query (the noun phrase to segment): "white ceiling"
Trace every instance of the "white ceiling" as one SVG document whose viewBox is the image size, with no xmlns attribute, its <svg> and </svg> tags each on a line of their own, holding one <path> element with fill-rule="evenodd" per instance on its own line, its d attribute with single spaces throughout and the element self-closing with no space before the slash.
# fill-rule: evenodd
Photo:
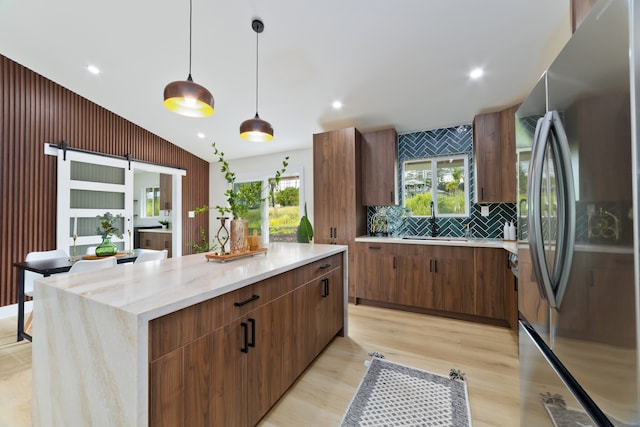
<svg viewBox="0 0 640 427">
<path fill-rule="evenodd" d="M 521 102 L 569 36 L 569 0 L 332 0 L 312 1 L 290 0 L 193 0 L 193 79 L 213 92 L 216 112 L 208 118 L 188 118 L 167 111 L 162 104 L 163 88 L 169 81 L 186 79 L 188 73 L 189 1 L 143 0 L 0 0 L 0 53 L 208 161 L 214 161 L 210 145 L 215 140 L 230 159 L 311 147 L 313 133 L 350 126 L 366 131 L 394 126 L 401 133 L 472 123 L 473 115 Z M 259 37 L 260 71 L 259 114 L 273 125 L 276 137 L 270 143 L 249 143 L 239 138 L 238 125 L 255 114 L 255 35 L 250 26 L 254 17 L 264 20 L 265 30 Z M 476 66 L 485 67 L 485 76 L 479 81 L 471 81 L 466 74 Z M 90 75 L 85 68 L 91 63 L 103 70 L 99 76 Z M 337 112 L 330 107 L 333 100 L 341 100 L 345 106 Z M 197 138 L 200 131 L 207 137 Z"/>
</svg>

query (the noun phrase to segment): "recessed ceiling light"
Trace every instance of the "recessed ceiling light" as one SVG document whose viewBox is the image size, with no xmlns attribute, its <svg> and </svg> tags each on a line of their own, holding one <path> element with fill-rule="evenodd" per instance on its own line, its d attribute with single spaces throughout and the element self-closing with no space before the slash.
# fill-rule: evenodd
<svg viewBox="0 0 640 427">
<path fill-rule="evenodd" d="M 469 74 L 470 78 L 474 79 L 478 79 L 482 76 L 484 72 L 482 68 L 474 68 Z"/>
<path fill-rule="evenodd" d="M 202 139 L 205 138 L 205 134 L 201 132 L 197 134 L 198 137 Z"/>
<path fill-rule="evenodd" d="M 342 107 L 342 102 L 337 100 L 332 103 L 332 107 L 335 109 L 341 109 Z"/>
<path fill-rule="evenodd" d="M 87 68 L 87 70 L 91 73 L 96 75 L 100 73 L 100 69 L 94 65 L 88 65 Z"/>
</svg>

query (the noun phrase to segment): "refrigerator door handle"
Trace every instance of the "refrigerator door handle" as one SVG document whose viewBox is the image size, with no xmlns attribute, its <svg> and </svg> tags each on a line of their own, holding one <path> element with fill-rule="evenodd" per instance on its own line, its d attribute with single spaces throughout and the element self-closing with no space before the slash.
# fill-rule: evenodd
<svg viewBox="0 0 640 427">
<path fill-rule="evenodd" d="M 530 177 L 532 185 L 528 187 L 529 211 L 529 226 L 530 234 L 529 239 L 533 268 L 542 296 L 548 301 L 551 308 L 559 309 L 568 284 L 575 242 L 575 194 L 569 144 L 559 113 L 555 111 L 549 111 L 539 120 L 534 138 L 534 146 L 530 166 Z M 559 228 L 554 262 L 555 266 L 553 276 L 549 271 L 545 258 L 541 215 L 542 209 L 542 184 L 545 154 L 550 145 L 557 180 L 557 191 L 556 198 L 558 205 L 558 216 L 557 220 Z"/>
<path fill-rule="evenodd" d="M 542 202 L 542 184 L 545 154 L 548 144 L 551 122 L 548 112 L 544 117 L 538 120 L 534 137 L 529 172 L 529 178 L 530 182 L 527 190 L 528 212 L 529 243 L 532 265 L 541 296 L 546 299 L 551 307 L 556 307 L 555 296 L 549 272 L 546 266 L 544 250 L 544 239 L 541 222 Z"/>
<path fill-rule="evenodd" d="M 560 226 L 558 238 L 558 243 L 555 262 L 556 267 L 552 280 L 555 290 L 555 308 L 560 308 L 569 281 L 575 242 L 576 214 L 576 201 L 575 190 L 569 145 L 565 130 L 558 111 L 551 111 L 552 128 L 551 128 L 553 137 L 551 141 L 554 145 L 553 149 L 556 161 L 556 171 L 558 175 L 559 199 L 562 203 L 558 213 L 558 221 Z"/>
</svg>

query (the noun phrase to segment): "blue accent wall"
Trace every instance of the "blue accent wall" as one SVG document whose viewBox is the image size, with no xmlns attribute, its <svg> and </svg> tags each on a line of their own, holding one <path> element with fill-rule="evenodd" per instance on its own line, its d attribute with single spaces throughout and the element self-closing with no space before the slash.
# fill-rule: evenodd
<svg viewBox="0 0 640 427">
<path fill-rule="evenodd" d="M 437 217 L 438 235 L 443 236 L 463 236 L 465 224 L 469 223 L 473 236 L 479 238 L 503 238 L 504 221 L 516 221 L 516 203 L 483 204 L 490 208 L 490 214 L 487 218 L 480 215 L 480 205 L 473 202 L 475 198 L 475 180 L 473 150 L 473 134 L 471 125 L 461 125 L 459 126 L 398 135 L 398 183 L 402 182 L 402 163 L 408 160 L 456 154 L 468 154 L 469 160 L 470 217 L 445 218 Z M 403 212 L 402 206 L 380 206 L 378 207 L 369 207 L 367 212 L 369 224 L 373 215 L 377 212 L 386 211 L 388 224 L 388 231 L 391 236 L 408 235 L 431 235 L 427 217 L 406 217 Z M 399 200 L 402 201 L 402 188 L 399 188 Z"/>
</svg>

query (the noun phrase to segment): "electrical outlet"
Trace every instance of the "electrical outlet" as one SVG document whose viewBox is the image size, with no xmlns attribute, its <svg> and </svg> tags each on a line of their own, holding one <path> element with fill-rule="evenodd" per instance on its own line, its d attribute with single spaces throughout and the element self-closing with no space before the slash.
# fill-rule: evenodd
<svg viewBox="0 0 640 427">
<path fill-rule="evenodd" d="M 194 218 L 195 216 L 195 215 L 194 211 L 188 211 L 188 217 L 190 218 Z"/>
<path fill-rule="evenodd" d="M 481 206 L 481 216 L 483 216 L 484 217 L 489 216 L 489 206 Z"/>
</svg>

